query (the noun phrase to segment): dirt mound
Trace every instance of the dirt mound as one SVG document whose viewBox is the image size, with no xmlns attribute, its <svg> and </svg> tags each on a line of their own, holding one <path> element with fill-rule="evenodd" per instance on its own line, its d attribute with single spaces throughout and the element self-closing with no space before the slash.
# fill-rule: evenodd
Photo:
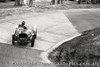
<svg viewBox="0 0 100 67">
<path fill-rule="evenodd" d="M 68 65 L 70 67 L 95 67 L 100 66 L 99 64 L 100 60 L 100 28 L 96 28 L 96 29 L 89 30 L 81 33 L 83 34 L 71 40 L 64 43 L 53 51 L 54 52 L 51 52 L 49 56 L 50 60 L 56 63 L 57 65 L 58 63 L 60 67 L 66 67 Z"/>
</svg>

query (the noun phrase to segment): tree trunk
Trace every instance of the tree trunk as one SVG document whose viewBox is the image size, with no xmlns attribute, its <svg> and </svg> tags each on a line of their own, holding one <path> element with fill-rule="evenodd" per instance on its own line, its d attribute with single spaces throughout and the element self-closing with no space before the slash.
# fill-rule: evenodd
<svg viewBox="0 0 100 67">
<path fill-rule="evenodd" d="M 52 4 L 55 4 L 55 0 L 52 0 Z"/>
<path fill-rule="evenodd" d="M 52 4 L 63 4 L 63 0 L 52 0 Z"/>
<path fill-rule="evenodd" d="M 33 3 L 33 0 L 29 0 L 29 7 L 32 7 Z"/>
<path fill-rule="evenodd" d="M 15 0 L 15 6 L 21 6 L 21 2 L 20 1 L 22 0 Z"/>
<path fill-rule="evenodd" d="M 57 0 L 57 4 L 63 4 L 63 0 Z"/>
</svg>

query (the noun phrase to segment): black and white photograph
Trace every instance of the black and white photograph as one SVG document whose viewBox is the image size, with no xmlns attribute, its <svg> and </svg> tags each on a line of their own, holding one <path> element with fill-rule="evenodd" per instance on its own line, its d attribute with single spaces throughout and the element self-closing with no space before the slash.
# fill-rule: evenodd
<svg viewBox="0 0 100 67">
<path fill-rule="evenodd" d="M 0 67 L 100 67 L 100 0 L 0 0 Z"/>
</svg>

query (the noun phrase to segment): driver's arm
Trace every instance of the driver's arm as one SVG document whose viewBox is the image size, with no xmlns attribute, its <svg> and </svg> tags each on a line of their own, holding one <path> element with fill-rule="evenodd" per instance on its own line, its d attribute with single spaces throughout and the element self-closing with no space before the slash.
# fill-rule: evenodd
<svg viewBox="0 0 100 67">
<path fill-rule="evenodd" d="M 25 27 L 24 25 L 24 29 L 27 29 L 26 25 Z"/>
<path fill-rule="evenodd" d="M 17 26 L 16 24 L 15 29 L 18 29 L 18 25 Z"/>
</svg>

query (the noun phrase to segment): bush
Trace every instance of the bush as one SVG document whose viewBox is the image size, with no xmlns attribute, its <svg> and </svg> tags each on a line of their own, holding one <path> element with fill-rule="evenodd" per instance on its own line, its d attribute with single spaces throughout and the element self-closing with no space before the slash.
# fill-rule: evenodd
<svg viewBox="0 0 100 67">
<path fill-rule="evenodd" d="M 84 4 L 82 3 L 87 4 L 100 4 L 100 0 L 78 0 L 78 4 Z"/>
</svg>

